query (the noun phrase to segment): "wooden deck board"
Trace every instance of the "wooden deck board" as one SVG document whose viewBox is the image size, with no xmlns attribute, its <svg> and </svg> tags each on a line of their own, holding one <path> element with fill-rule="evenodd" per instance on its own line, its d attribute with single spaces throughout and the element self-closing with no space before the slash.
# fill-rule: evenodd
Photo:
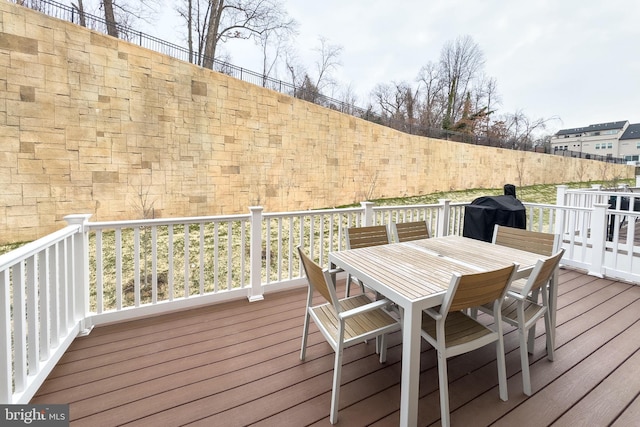
<svg viewBox="0 0 640 427">
<path fill-rule="evenodd" d="M 125 323 L 96 328 L 89 336 L 76 339 L 31 403 L 70 403 L 71 424 L 75 426 L 94 425 L 175 425 L 274 426 L 328 425 L 334 354 L 313 325 L 305 362 L 298 360 L 306 291 L 302 289 L 267 295 L 263 302 L 237 301 Z M 547 361 L 543 323 L 538 326 L 535 353 L 530 357 L 533 394 L 530 398 L 522 394 L 517 331 L 508 328 L 505 337 L 509 400 L 503 403 L 498 397 L 495 350 L 491 347 L 450 359 L 449 372 L 452 425 L 582 425 L 586 419 L 593 425 L 627 425 L 640 413 L 638 368 L 640 364 L 638 335 L 640 328 L 637 317 L 640 307 L 640 287 L 621 282 L 592 277 L 573 269 L 562 269 L 560 277 L 555 362 Z M 399 418 L 401 355 L 401 333 L 390 335 L 387 363 L 379 365 L 372 341 L 345 349 L 340 405 L 340 426 L 397 426 Z M 421 363 L 419 425 L 440 425 L 436 353 L 423 341 Z"/>
</svg>

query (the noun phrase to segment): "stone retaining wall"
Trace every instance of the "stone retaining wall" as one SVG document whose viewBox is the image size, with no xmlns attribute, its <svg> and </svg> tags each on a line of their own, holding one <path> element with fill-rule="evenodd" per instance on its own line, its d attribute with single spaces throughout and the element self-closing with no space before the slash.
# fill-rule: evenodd
<svg viewBox="0 0 640 427">
<path fill-rule="evenodd" d="M 483 147 L 412 136 L 244 82 L 0 0 L 0 243 L 31 240 L 62 227 L 67 214 L 92 213 L 92 221 L 126 219 L 247 213 L 250 205 L 261 205 L 268 212 L 339 206 L 373 198 L 410 196 L 452 189 L 501 187 L 506 182 L 522 185 L 633 177 L 635 168 L 556 156 Z"/>
</svg>

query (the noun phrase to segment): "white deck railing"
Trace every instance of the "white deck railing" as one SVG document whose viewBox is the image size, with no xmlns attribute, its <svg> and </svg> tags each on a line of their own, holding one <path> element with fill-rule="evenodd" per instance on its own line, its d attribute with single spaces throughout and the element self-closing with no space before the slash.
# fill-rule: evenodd
<svg viewBox="0 0 640 427">
<path fill-rule="evenodd" d="M 295 247 L 301 245 L 323 265 L 327 263 L 329 252 L 346 248 L 345 232 L 348 227 L 416 220 L 427 220 L 433 235 L 462 234 L 465 204 L 441 200 L 436 205 L 380 206 L 367 202 L 356 208 L 276 213 L 266 213 L 259 207 L 251 207 L 248 214 L 241 215 L 106 222 L 89 222 L 89 215 L 69 216 L 66 228 L 0 257 L 0 319 L 2 323 L 0 364 L 5 367 L 0 386 L 0 403 L 27 403 L 76 336 L 89 331 L 93 326 L 239 298 L 259 301 L 269 292 L 305 285 Z M 634 246 L 635 232 L 634 224 L 640 213 L 621 209 L 610 210 L 593 189 L 580 196 L 561 186 L 558 191 L 558 205 L 525 203 L 528 229 L 559 233 L 566 251 L 563 263 L 585 269 L 590 274 L 640 282 L 639 248 Z M 615 196 L 628 197 L 627 193 L 615 192 Z"/>
</svg>

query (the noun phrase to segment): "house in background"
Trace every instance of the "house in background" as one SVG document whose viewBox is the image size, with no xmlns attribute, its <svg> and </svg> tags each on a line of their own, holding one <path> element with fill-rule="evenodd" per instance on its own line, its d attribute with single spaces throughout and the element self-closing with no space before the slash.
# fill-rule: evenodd
<svg viewBox="0 0 640 427">
<path fill-rule="evenodd" d="M 584 127 L 565 129 L 560 130 L 551 138 L 551 149 L 554 154 L 559 154 L 569 151 L 582 154 L 580 155 L 589 159 L 589 155 L 600 156 L 611 158 L 623 158 L 628 161 L 640 161 L 640 124 L 629 124 L 629 120 L 614 122 L 595 124 Z"/>
<path fill-rule="evenodd" d="M 628 161 L 640 162 L 640 123 L 629 125 L 619 140 L 619 152 L 620 156 L 625 158 Z"/>
</svg>

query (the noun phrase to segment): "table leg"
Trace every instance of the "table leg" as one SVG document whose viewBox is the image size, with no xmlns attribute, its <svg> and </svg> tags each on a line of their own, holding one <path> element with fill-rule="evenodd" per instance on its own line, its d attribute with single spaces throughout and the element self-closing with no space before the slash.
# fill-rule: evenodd
<svg viewBox="0 0 640 427">
<path fill-rule="evenodd" d="M 419 384 L 420 369 L 421 327 L 422 311 L 414 307 L 410 306 L 404 309 L 403 324 L 403 347 L 401 388 L 400 411 L 400 426 L 417 426 L 418 412 Z"/>
</svg>

